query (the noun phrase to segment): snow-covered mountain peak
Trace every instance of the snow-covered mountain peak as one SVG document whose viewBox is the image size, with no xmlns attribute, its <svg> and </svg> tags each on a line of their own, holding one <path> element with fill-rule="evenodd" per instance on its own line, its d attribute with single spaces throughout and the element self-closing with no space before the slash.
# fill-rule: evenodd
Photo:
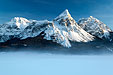
<svg viewBox="0 0 113 75">
<path fill-rule="evenodd" d="M 67 38 L 68 41 L 85 42 L 86 42 L 94 40 L 94 37 L 82 29 L 71 16 L 68 11 L 69 10 L 65 10 L 65 11 L 58 16 L 58 17 L 53 20 L 54 24 L 61 32 L 64 37 Z"/>
<path fill-rule="evenodd" d="M 18 27 L 16 28 L 24 29 L 29 25 L 30 21 L 25 18 L 19 17 L 13 17 L 15 18 L 11 19 L 11 21 L 6 24 L 11 25 L 11 27 L 16 26 Z"/>
<path fill-rule="evenodd" d="M 13 38 L 19 38 L 21 40 L 34 37 L 41 36 L 42 39 L 50 40 L 64 46 L 65 47 L 71 47 L 71 42 L 69 41 L 80 42 L 87 42 L 92 41 L 97 37 L 104 39 L 102 38 L 104 37 L 109 39 L 110 33 L 111 32 L 110 28 L 109 28 L 102 22 L 95 18 L 91 16 L 87 18 L 83 18 L 78 21 L 78 23 L 72 18 L 68 10 L 67 9 L 52 21 L 45 20 L 41 21 L 33 20 L 28 20 L 25 18 L 19 17 L 15 17 L 9 22 L 5 24 L 2 24 L 0 27 L 0 42 L 6 42 L 7 40 L 11 40 Z"/>
<path fill-rule="evenodd" d="M 55 18 L 55 20 L 63 19 L 67 19 L 68 18 L 72 19 L 72 18 L 67 8 L 65 11 L 61 13 L 58 17 Z"/>
<path fill-rule="evenodd" d="M 24 21 L 29 22 L 29 20 L 25 19 L 27 18 L 19 17 L 15 17 L 10 21 Z"/>
<path fill-rule="evenodd" d="M 52 21 L 59 26 L 63 26 L 64 28 L 63 29 L 67 28 L 68 29 L 70 30 L 70 28 L 71 30 L 74 25 L 77 25 L 76 21 L 72 18 L 68 10 L 67 9 L 63 12 L 57 17 Z"/>
<path fill-rule="evenodd" d="M 71 16 L 67 8 L 66 10 L 58 16 L 62 17 L 69 16 L 70 17 Z"/>
<path fill-rule="evenodd" d="M 93 16 L 90 16 L 90 18 L 93 18 Z"/>
<path fill-rule="evenodd" d="M 90 21 L 95 21 L 97 23 L 102 22 L 100 21 L 96 18 L 95 18 L 92 16 L 91 15 L 88 19 L 92 20 Z"/>
<path fill-rule="evenodd" d="M 106 27 L 108 26 L 104 24 L 104 23 L 97 19 L 91 16 L 88 18 L 83 18 L 78 21 L 78 25 L 89 33 L 95 36 L 100 38 L 104 38 L 108 39 L 110 35 L 110 33 L 108 33 L 113 31 L 108 27 Z"/>
</svg>

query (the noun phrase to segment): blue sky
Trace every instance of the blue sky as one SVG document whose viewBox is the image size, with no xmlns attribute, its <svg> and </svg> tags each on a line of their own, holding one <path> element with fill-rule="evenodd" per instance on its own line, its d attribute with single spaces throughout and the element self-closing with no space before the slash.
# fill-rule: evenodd
<svg viewBox="0 0 113 75">
<path fill-rule="evenodd" d="M 86 18 L 90 16 L 93 16 L 97 18 L 102 21 L 110 27 L 113 27 L 112 24 L 113 26 L 113 0 L 0 0 L 0 23 L 3 23 L 8 21 L 12 18 L 17 16 L 20 17 L 24 17 L 28 19 L 32 19 L 41 20 L 46 19 L 51 20 L 53 19 L 66 9 L 68 9 L 72 16 L 77 22 L 79 18 L 84 18 L 82 17 Z"/>
</svg>

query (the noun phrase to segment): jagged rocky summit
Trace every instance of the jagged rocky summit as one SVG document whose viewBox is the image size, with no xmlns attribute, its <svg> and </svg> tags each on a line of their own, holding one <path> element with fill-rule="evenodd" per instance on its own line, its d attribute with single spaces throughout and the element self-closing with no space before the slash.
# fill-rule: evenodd
<svg viewBox="0 0 113 75">
<path fill-rule="evenodd" d="M 33 20 L 28 20 L 24 18 L 20 17 L 16 17 L 11 20 L 11 21 L 4 24 L 0 25 L 0 42 L 2 43 L 15 38 L 19 38 L 21 40 L 29 38 L 33 38 L 38 36 L 41 35 L 43 36 L 43 39 L 50 40 L 61 45 L 65 47 L 71 47 L 71 41 L 78 42 L 87 42 L 94 41 L 96 37 L 103 39 L 103 38 L 111 40 L 110 36 L 110 32 L 112 32 L 113 31 L 109 28 L 103 23 L 97 19 L 91 16 L 88 18 L 83 18 L 78 21 L 78 23 L 72 18 L 68 10 L 67 9 L 52 21 L 45 20 L 41 21 Z"/>
</svg>

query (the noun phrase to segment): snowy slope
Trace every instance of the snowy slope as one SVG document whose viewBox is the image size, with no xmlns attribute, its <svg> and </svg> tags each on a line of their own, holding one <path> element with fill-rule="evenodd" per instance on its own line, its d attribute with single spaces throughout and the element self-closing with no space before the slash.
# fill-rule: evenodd
<svg viewBox="0 0 113 75">
<path fill-rule="evenodd" d="M 83 18 L 78 21 L 79 26 L 85 30 L 89 33 L 93 35 L 102 39 L 104 38 L 109 39 L 111 38 L 109 38 L 110 34 L 111 33 L 108 33 L 113 31 L 109 28 L 102 22 L 95 18 L 91 16 L 88 18 Z"/>
<path fill-rule="evenodd" d="M 65 47 L 69 47 L 67 48 L 71 47 L 71 45 L 66 35 L 65 34 L 67 33 L 61 30 L 58 29 L 60 28 L 57 28 L 54 24 L 53 22 L 51 25 L 51 26 L 48 27 L 46 31 L 45 29 L 45 35 L 44 39 L 51 40 L 54 42 L 56 42 L 60 44 Z"/>
<path fill-rule="evenodd" d="M 49 23 L 49 21 L 45 20 L 44 21 L 40 21 L 32 20 L 29 26 L 28 26 L 21 32 L 19 36 L 20 36 L 21 39 L 25 39 L 29 37 L 34 37 L 38 36 L 41 32 L 45 30 Z"/>
<path fill-rule="evenodd" d="M 61 31 L 56 27 L 55 27 L 53 22 L 51 21 L 43 20 L 45 21 L 39 21 L 33 20 L 31 24 L 27 27 L 25 29 L 22 33 L 19 34 L 21 35 L 19 35 L 21 39 L 25 39 L 29 37 L 35 37 L 39 35 L 40 34 L 44 36 L 43 40 L 44 39 L 48 40 L 52 40 L 52 41 L 60 44 L 64 46 L 65 47 L 71 47 L 71 46 L 68 39 L 64 37 L 66 36 L 62 35 Z M 43 34 L 40 33 L 44 32 L 43 33 Z"/>
</svg>

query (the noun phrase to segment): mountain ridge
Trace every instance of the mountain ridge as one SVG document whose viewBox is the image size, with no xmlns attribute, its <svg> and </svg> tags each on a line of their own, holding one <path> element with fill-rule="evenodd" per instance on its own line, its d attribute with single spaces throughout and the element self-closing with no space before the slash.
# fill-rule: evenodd
<svg viewBox="0 0 113 75">
<path fill-rule="evenodd" d="M 80 19 L 78 22 L 78 24 L 71 16 L 71 15 L 67 9 L 63 12 L 57 17 L 51 21 L 45 20 L 41 21 L 33 20 L 27 20 L 26 18 L 18 17 L 13 18 L 11 21 L 1 25 L 3 27 L 0 27 L 0 42 L 5 42 L 14 38 L 19 38 L 21 40 L 29 38 L 32 38 L 37 36 L 41 34 L 43 37 L 43 39 L 50 40 L 61 45 L 65 47 L 71 47 L 71 42 L 69 41 L 78 42 L 87 42 L 94 41 L 96 37 L 101 38 L 99 39 L 103 39 L 103 36 L 106 40 L 107 38 L 110 42 L 112 40 L 110 35 L 110 31 L 111 32 L 113 31 L 109 28 L 102 22 L 95 18 L 94 19 L 91 15 L 88 19 Z M 100 30 L 96 32 L 96 30 L 93 26 L 97 27 L 97 30 Z M 92 30 L 90 27 L 94 28 Z M 91 30 L 95 32 L 92 33 Z M 100 35 L 95 35 L 98 33 Z M 90 26 L 89 27 L 89 30 L 88 27 L 86 26 Z M 44 32 L 43 33 L 43 34 L 40 33 Z"/>
</svg>

